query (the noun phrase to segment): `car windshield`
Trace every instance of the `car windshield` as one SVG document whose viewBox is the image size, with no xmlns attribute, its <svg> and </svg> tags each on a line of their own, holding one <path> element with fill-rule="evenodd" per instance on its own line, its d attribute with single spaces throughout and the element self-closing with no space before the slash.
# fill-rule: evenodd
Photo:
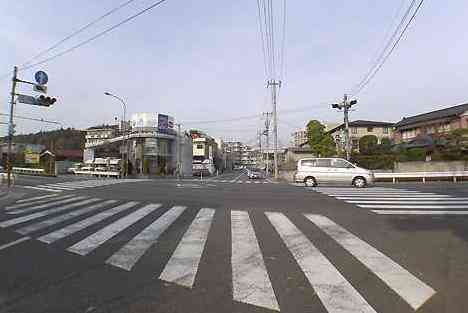
<svg viewBox="0 0 468 313">
<path fill-rule="evenodd" d="M 247 0 L 243 1 L 103 0 L 6 0 L 0 1 L 0 76 L 2 131 L 0 146 L 0 313 L 464 313 L 468 313 L 468 71 L 468 1 L 381 0 L 331 1 Z"/>
</svg>

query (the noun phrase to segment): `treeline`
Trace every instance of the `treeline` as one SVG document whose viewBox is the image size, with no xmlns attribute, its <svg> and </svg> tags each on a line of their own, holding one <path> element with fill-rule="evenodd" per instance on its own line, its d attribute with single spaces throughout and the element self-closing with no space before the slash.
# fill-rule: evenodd
<svg viewBox="0 0 468 313">
<path fill-rule="evenodd" d="M 55 152 L 59 151 L 77 149 L 83 149 L 85 141 L 85 133 L 79 130 L 71 128 L 63 129 L 48 131 L 42 131 L 35 133 L 27 134 L 23 134 L 14 136 L 14 143 L 20 143 L 39 144 L 44 145 L 47 149 Z M 2 141 L 6 143 L 7 138 L 3 136 Z"/>
</svg>

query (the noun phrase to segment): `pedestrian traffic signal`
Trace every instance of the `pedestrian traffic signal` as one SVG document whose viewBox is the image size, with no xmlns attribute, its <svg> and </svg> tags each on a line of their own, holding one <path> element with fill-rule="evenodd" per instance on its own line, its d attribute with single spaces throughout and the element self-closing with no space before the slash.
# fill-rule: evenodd
<svg viewBox="0 0 468 313">
<path fill-rule="evenodd" d="M 42 95 L 38 97 L 36 97 L 36 105 L 42 106 L 46 106 L 48 107 L 54 104 L 57 100 L 56 98 L 46 96 Z"/>
</svg>

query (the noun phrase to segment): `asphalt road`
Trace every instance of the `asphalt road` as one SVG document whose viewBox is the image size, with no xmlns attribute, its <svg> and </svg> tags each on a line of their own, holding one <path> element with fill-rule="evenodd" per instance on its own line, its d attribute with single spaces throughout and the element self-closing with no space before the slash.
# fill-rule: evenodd
<svg viewBox="0 0 468 313">
<path fill-rule="evenodd" d="M 90 179 L 69 177 L 54 178 L 20 177 L 11 193 L 0 198 L 0 312 L 261 312 L 375 312 L 384 313 L 405 312 L 441 313 L 466 312 L 468 283 L 468 183 L 403 184 L 399 185 L 384 184 L 364 189 L 356 189 L 344 186 L 309 188 L 266 180 L 251 181 L 243 174 L 237 172 L 210 178 L 144 180 Z"/>
</svg>

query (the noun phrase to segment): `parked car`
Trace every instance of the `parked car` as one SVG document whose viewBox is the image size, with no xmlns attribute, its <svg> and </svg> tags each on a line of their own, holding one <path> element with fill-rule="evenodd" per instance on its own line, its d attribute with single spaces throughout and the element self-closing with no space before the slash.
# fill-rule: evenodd
<svg viewBox="0 0 468 313">
<path fill-rule="evenodd" d="M 297 171 L 294 176 L 294 182 L 303 183 L 307 186 L 316 186 L 322 183 L 328 183 L 351 184 L 358 188 L 362 188 L 374 183 L 374 175 L 372 171 L 359 167 L 344 159 L 338 158 L 308 158 L 299 160 L 297 166 Z"/>
<path fill-rule="evenodd" d="M 247 175 L 249 179 L 259 179 L 263 178 L 263 176 L 261 172 L 257 170 L 248 170 Z"/>
</svg>

